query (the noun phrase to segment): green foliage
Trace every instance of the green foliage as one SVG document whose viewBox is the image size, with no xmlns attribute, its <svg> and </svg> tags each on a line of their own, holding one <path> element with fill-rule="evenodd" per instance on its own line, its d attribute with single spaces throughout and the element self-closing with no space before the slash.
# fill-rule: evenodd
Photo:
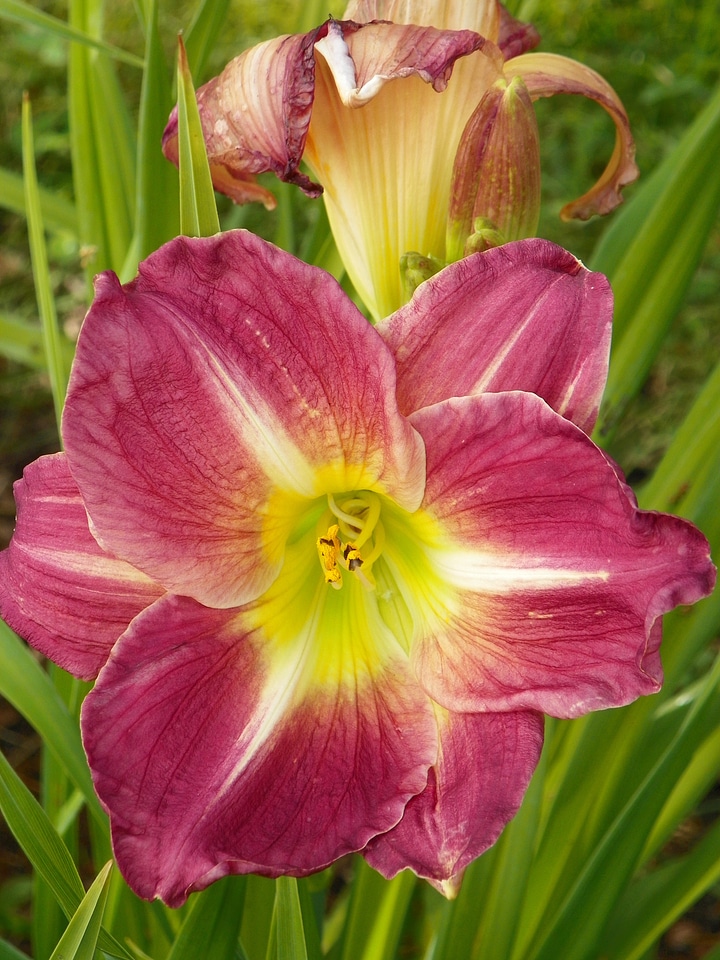
<svg viewBox="0 0 720 960">
<path fill-rule="evenodd" d="M 47 922 L 45 939 L 35 923 L 35 957 L 91 956 L 96 946 L 110 956 L 179 960 L 202 955 L 246 960 L 390 960 L 399 956 L 432 960 L 635 960 L 655 956 L 658 940 L 683 911 L 720 882 L 720 830 L 715 822 L 692 849 L 674 855 L 666 841 L 711 790 L 720 770 L 720 669 L 714 657 L 720 619 L 720 594 L 665 619 L 666 686 L 657 697 L 573 722 L 548 722 L 545 753 L 521 810 L 495 847 L 468 869 L 459 897 L 450 904 L 407 872 L 386 883 L 361 860 L 308 879 L 225 878 L 176 911 L 138 900 L 117 873 L 110 874 L 108 824 L 93 791 L 76 719 L 84 688 L 55 669 L 48 674 L 9 629 L 0 623 L 0 691 L 41 736 L 45 750 L 41 798 L 35 799 L 4 759 L 0 759 L 0 801 L 6 821 L 35 871 L 34 906 Z M 276 33 L 308 28 L 327 11 L 317 4 L 189 1 L 176 8 L 151 0 L 105 8 L 99 0 L 73 0 L 45 11 L 19 0 L 0 0 L 0 38 L 14 56 L 0 65 L 3 135 L 0 139 L 0 205 L 8 246 L 24 265 L 11 285 L 0 277 L 10 303 L 0 311 L 0 373 L 10 385 L 22 365 L 46 375 L 59 413 L 73 347 L 56 320 L 86 307 L 91 274 L 109 267 L 128 280 L 142 257 L 180 231 L 203 236 L 241 224 L 343 277 L 323 208 L 293 188 L 267 181 L 280 200 L 277 212 L 215 204 L 201 144 L 189 70 L 181 63 L 178 79 L 182 161 L 180 175 L 160 154 L 158 143 L 173 102 L 175 34 L 182 27 L 195 82 L 202 82 L 240 49 Z M 547 49 L 574 56 L 604 73 L 627 103 L 637 139 L 643 182 L 628 190 L 625 211 L 608 224 L 562 225 L 555 217 L 562 203 L 584 191 L 611 152 L 613 133 L 602 111 L 574 101 L 538 104 L 545 176 L 542 232 L 608 272 L 616 288 L 618 315 L 609 391 L 598 437 L 644 481 L 639 500 L 645 508 L 671 510 L 699 523 L 720 553 L 720 328 L 717 322 L 720 269 L 718 146 L 720 37 L 714 0 L 683 4 L 654 0 L 633 4 L 595 0 L 524 1 L 513 11 L 537 21 Z M 18 931 L 0 928 L 0 960 L 25 956 L 11 942 Z M 662 423 L 647 430 L 649 406 L 661 410 Z M 31 91 L 22 117 L 19 90 Z M 26 217 L 32 249 L 32 272 L 27 248 Z"/>
</svg>

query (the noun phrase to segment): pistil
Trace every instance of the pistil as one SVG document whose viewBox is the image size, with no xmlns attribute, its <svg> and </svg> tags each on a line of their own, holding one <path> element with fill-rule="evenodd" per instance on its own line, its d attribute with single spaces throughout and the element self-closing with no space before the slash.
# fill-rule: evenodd
<svg viewBox="0 0 720 960">
<path fill-rule="evenodd" d="M 327 532 L 317 537 L 316 545 L 325 581 L 337 590 L 343 585 L 341 568 L 353 574 L 369 589 L 374 589 L 375 582 L 371 572 L 372 563 L 380 556 L 385 540 L 383 525 L 379 521 L 381 510 L 381 501 L 377 495 L 365 490 L 361 494 L 353 494 L 338 502 L 332 494 L 328 494 L 329 511 L 324 514 L 319 526 L 321 531 L 327 519 L 334 518 L 337 522 L 328 525 Z M 361 547 L 367 547 L 364 557 L 361 551 Z"/>
</svg>

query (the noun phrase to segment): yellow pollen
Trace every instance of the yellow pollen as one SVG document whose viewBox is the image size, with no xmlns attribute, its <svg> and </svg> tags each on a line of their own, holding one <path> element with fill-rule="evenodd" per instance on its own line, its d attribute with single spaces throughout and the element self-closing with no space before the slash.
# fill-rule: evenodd
<svg viewBox="0 0 720 960">
<path fill-rule="evenodd" d="M 324 576 L 325 582 L 331 584 L 336 590 L 342 586 L 342 575 L 338 566 L 337 559 L 341 546 L 338 536 L 338 524 L 330 526 L 325 537 L 319 537 L 316 542 L 319 557 Z"/>
<path fill-rule="evenodd" d="M 372 564 L 380 556 L 385 538 L 383 527 L 379 521 L 381 510 L 380 498 L 375 494 L 366 491 L 360 496 L 351 496 L 338 503 L 332 494 L 328 494 L 329 514 L 339 521 L 329 526 L 326 534 L 317 538 L 316 544 L 325 582 L 338 589 L 342 586 L 342 574 L 341 569 L 353 574 L 368 589 L 375 589 L 375 581 L 371 571 Z M 361 554 L 360 549 L 364 544 L 367 548 L 365 557 Z"/>
</svg>

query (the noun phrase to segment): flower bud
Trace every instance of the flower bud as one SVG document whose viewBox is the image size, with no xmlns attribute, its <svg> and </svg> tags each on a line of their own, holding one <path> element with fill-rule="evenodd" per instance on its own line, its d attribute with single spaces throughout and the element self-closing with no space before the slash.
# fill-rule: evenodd
<svg viewBox="0 0 720 960">
<path fill-rule="evenodd" d="M 485 94 L 465 126 L 455 158 L 448 214 L 446 245 L 447 259 L 452 262 L 477 249 L 477 244 L 473 240 L 475 220 L 482 218 L 485 230 L 506 242 L 533 236 L 537 228 L 540 204 L 540 166 L 538 130 L 533 106 L 525 84 L 517 77 L 509 81 L 503 78 L 496 81 Z"/>
<path fill-rule="evenodd" d="M 406 299 L 410 300 L 418 286 L 445 267 L 446 263 L 430 255 L 425 256 L 416 252 L 407 252 L 400 257 L 400 270 Z"/>
</svg>

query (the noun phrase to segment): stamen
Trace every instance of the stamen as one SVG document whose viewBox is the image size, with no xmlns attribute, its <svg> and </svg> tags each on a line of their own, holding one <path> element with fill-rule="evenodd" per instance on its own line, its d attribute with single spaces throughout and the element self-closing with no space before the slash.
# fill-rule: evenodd
<svg viewBox="0 0 720 960">
<path fill-rule="evenodd" d="M 326 584 L 327 582 L 335 589 L 340 589 L 342 585 L 342 575 L 338 566 L 337 559 L 341 546 L 338 536 L 338 525 L 333 525 L 329 528 L 326 536 L 317 538 L 316 544 Z"/>
<path fill-rule="evenodd" d="M 381 501 L 378 495 L 364 490 L 361 495 L 351 496 L 338 503 L 332 494 L 327 494 L 329 510 L 324 516 L 326 520 L 333 516 L 339 521 L 329 527 L 325 536 L 319 536 L 316 541 L 318 553 L 326 582 L 338 590 L 342 585 L 342 568 L 353 574 L 368 589 L 375 589 L 375 580 L 371 572 L 372 564 L 381 554 L 385 541 L 384 527 L 379 521 L 381 510 Z M 362 546 L 367 544 L 369 552 L 365 558 L 361 553 Z"/>
</svg>

